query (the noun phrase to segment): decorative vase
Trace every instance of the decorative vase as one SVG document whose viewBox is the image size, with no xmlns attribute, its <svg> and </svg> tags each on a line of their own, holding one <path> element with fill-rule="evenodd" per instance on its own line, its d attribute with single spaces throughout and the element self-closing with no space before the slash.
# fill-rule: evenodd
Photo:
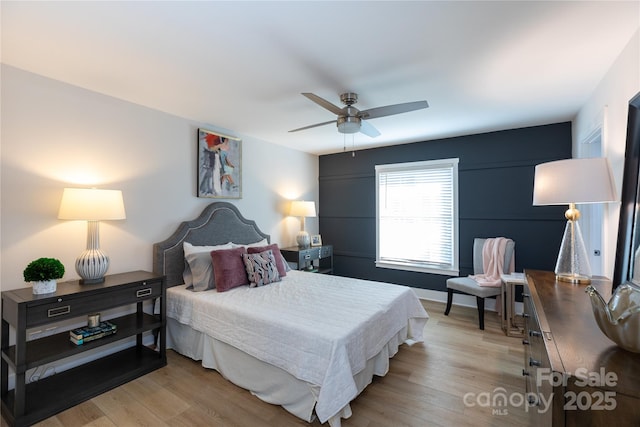
<svg viewBox="0 0 640 427">
<path fill-rule="evenodd" d="M 42 294 L 46 294 L 55 292 L 57 288 L 57 282 L 54 278 L 53 280 L 43 281 L 36 281 L 32 282 L 33 294 L 37 295 Z"/>
<path fill-rule="evenodd" d="M 629 283 L 623 283 L 615 289 L 608 303 L 606 303 L 602 297 L 593 286 L 588 286 L 585 290 L 590 297 L 593 311 L 597 324 L 603 333 L 620 347 L 631 352 L 640 353 L 640 288 Z"/>
</svg>

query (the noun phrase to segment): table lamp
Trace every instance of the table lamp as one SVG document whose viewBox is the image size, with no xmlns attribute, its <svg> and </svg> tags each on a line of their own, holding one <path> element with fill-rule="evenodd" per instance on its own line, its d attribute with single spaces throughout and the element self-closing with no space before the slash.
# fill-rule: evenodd
<svg viewBox="0 0 640 427">
<path fill-rule="evenodd" d="M 65 188 L 63 194 L 58 215 L 58 219 L 71 220 L 88 220 L 87 237 L 87 248 L 76 260 L 75 267 L 76 271 L 81 278 L 80 284 L 94 284 L 103 283 L 105 274 L 109 266 L 109 258 L 99 247 L 99 220 L 120 220 L 126 218 L 121 190 L 84 189 L 78 188 Z"/>
<path fill-rule="evenodd" d="M 309 234 L 305 230 L 305 217 L 316 217 L 316 209 L 314 201 L 292 201 L 290 209 L 290 216 L 297 216 L 301 218 L 301 229 L 298 233 L 296 237 L 297 242 L 299 247 L 305 248 L 310 246 L 310 238 Z"/>
<path fill-rule="evenodd" d="M 586 249 L 582 237 L 578 221 L 580 214 L 575 204 L 612 202 L 617 200 L 614 182 L 607 158 L 581 158 L 555 161 L 537 165 L 535 171 L 533 198 L 533 205 L 558 205 L 569 204 L 569 209 L 564 213 L 567 221 L 555 269 L 556 280 L 574 283 L 589 283 L 591 279 L 591 270 Z"/>
</svg>

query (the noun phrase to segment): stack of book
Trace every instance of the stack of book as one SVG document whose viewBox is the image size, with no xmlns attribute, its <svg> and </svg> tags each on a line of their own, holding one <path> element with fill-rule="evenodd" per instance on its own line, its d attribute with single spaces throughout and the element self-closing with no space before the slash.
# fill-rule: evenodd
<svg viewBox="0 0 640 427">
<path fill-rule="evenodd" d="M 102 321 L 98 326 L 92 327 L 87 326 L 71 330 L 70 333 L 70 341 L 76 345 L 80 345 L 110 335 L 115 334 L 117 330 L 117 325 L 107 321 Z"/>
</svg>

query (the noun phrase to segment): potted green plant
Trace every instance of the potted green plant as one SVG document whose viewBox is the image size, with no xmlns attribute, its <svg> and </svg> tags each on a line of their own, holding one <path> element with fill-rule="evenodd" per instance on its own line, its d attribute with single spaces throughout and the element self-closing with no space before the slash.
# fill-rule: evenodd
<svg viewBox="0 0 640 427">
<path fill-rule="evenodd" d="M 23 273 L 24 279 L 27 282 L 31 282 L 33 287 L 33 294 L 43 294 L 55 292 L 57 288 L 57 280 L 63 277 L 65 270 L 64 266 L 58 259 L 52 258 L 39 258 L 28 264 Z"/>
</svg>

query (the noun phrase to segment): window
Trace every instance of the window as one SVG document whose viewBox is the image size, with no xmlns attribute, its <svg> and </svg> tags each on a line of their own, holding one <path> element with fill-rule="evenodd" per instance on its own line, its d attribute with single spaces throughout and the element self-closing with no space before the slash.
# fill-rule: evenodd
<svg viewBox="0 0 640 427">
<path fill-rule="evenodd" d="M 376 266 L 448 275 L 458 275 L 458 158 L 385 165 L 376 165 L 376 203 L 377 207 L 376 222 Z"/>
</svg>

